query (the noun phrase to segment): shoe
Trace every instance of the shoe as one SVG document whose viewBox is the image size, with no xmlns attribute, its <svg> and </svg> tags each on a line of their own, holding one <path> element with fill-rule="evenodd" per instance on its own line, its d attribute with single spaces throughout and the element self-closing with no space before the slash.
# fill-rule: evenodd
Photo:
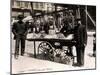
<svg viewBox="0 0 100 75">
<path fill-rule="evenodd" d="M 73 66 L 77 67 L 75 66 L 82 67 L 82 65 L 78 63 L 76 63 L 71 66 Z"/>
<path fill-rule="evenodd" d="M 24 53 L 21 53 L 21 56 L 24 56 Z"/>
<path fill-rule="evenodd" d="M 94 54 L 91 56 L 96 57 L 96 55 Z"/>
<path fill-rule="evenodd" d="M 14 56 L 15 59 L 18 59 L 18 56 L 20 55 L 16 54 Z"/>
</svg>

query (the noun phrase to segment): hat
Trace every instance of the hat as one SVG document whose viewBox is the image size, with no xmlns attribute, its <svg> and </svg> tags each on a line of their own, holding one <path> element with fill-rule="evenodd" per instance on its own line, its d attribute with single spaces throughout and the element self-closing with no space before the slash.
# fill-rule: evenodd
<svg viewBox="0 0 100 75">
<path fill-rule="evenodd" d="M 18 14 L 18 19 L 23 19 L 24 17 L 21 13 L 19 16 Z"/>
</svg>

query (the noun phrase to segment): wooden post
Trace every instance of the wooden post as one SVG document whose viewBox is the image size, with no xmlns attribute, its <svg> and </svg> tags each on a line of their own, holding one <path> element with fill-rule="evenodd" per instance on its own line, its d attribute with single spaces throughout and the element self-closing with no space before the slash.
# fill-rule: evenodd
<svg viewBox="0 0 100 75">
<path fill-rule="evenodd" d="M 36 45 L 34 40 L 34 56 L 36 59 Z"/>
</svg>

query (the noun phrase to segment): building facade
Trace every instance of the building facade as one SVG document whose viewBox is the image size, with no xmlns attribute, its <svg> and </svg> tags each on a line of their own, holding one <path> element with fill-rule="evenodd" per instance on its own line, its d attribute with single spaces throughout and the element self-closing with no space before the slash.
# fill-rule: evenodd
<svg viewBox="0 0 100 75">
<path fill-rule="evenodd" d="M 24 1 L 20 1 L 12 0 L 12 17 L 14 17 L 14 18 L 20 13 L 24 13 L 24 16 L 26 16 L 30 15 L 30 11 L 35 12 L 35 15 L 37 15 L 41 12 L 43 12 L 41 11 L 48 13 L 46 12 L 50 12 L 55 11 L 54 5 L 51 3 L 37 2 L 32 2 Z M 34 11 L 32 11 L 33 8 Z"/>
</svg>

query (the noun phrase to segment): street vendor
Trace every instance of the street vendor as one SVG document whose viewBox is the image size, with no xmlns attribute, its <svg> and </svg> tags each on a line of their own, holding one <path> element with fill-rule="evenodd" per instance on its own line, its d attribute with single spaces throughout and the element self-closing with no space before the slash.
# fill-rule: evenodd
<svg viewBox="0 0 100 75">
<path fill-rule="evenodd" d="M 71 25 L 68 21 L 68 18 L 65 17 L 63 20 L 63 24 L 64 24 L 61 30 L 59 31 L 62 33 L 66 36 L 70 34 L 71 34 L 72 30 L 72 26 Z"/>
<path fill-rule="evenodd" d="M 27 33 L 27 24 L 26 24 L 22 21 L 24 17 L 22 16 L 24 15 L 20 14 L 18 16 L 18 22 L 13 23 L 12 31 L 14 35 L 15 43 L 15 54 L 14 55 L 17 60 L 19 53 L 19 45 L 22 45 L 21 46 L 21 56 L 23 56 L 25 52 L 25 41 Z M 22 44 L 20 44 L 20 43 L 21 43 Z"/>
<path fill-rule="evenodd" d="M 64 25 L 60 31 L 60 32 L 64 34 L 65 38 L 66 37 L 71 34 L 72 34 L 72 27 L 70 23 L 69 22 L 67 17 L 66 16 L 63 20 L 63 23 Z M 72 56 L 73 56 L 72 51 L 72 46 L 70 46 L 68 47 L 70 52 L 65 54 Z"/>
<path fill-rule="evenodd" d="M 49 30 L 52 29 L 54 29 L 54 24 L 53 17 L 52 16 L 48 16 L 48 20 L 45 24 L 44 26 L 44 30 L 46 34 L 49 34 Z"/>
</svg>

